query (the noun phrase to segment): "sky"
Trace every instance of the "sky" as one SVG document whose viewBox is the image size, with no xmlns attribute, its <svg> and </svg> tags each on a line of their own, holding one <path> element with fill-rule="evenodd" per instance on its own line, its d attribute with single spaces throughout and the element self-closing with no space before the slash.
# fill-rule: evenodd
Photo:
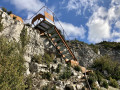
<svg viewBox="0 0 120 90">
<path fill-rule="evenodd" d="M 67 40 L 68 38 L 72 40 L 76 39 L 80 41 L 82 41 L 89 44 L 93 43 L 98 43 L 103 41 L 120 42 L 120 0 L 0 0 L 0 7 L 5 7 L 8 11 L 12 11 L 15 14 L 23 18 L 24 19 L 28 19 L 34 14 L 41 8 L 44 6 L 46 6 L 53 11 L 59 20 L 59 22 L 58 21 L 55 21 L 56 25 L 59 29 L 62 29 L 59 24 L 59 23 L 60 22 L 66 33 L 68 37 L 67 36 Z"/>
</svg>

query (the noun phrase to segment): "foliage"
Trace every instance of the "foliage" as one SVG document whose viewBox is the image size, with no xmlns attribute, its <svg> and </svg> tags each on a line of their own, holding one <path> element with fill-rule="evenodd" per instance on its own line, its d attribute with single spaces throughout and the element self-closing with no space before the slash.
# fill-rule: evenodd
<svg viewBox="0 0 120 90">
<path fill-rule="evenodd" d="M 66 67 L 64 72 L 60 75 L 60 79 L 69 79 L 71 77 L 72 73 L 70 69 L 70 67 Z"/>
<path fill-rule="evenodd" d="M 0 37 L 0 90 L 15 90 L 19 89 L 21 90 L 25 89 L 24 78 L 25 67 L 24 66 L 24 61 L 23 54 L 19 53 L 19 43 L 13 42 L 14 41 L 8 42 L 8 40 L 6 38 L 2 37 Z"/>
<path fill-rule="evenodd" d="M 120 79 L 120 64 L 116 62 L 111 60 L 109 56 L 103 56 L 99 58 L 94 61 L 92 67 L 96 69 L 96 70 L 100 72 L 107 78 L 111 77 L 117 80 L 118 79 Z M 108 75 L 106 76 L 104 75 L 104 71 L 107 71 Z"/>
<path fill-rule="evenodd" d="M 42 74 L 42 78 L 45 79 L 46 79 L 50 80 L 51 78 L 51 73 L 50 72 L 46 72 Z"/>
<path fill-rule="evenodd" d="M 61 69 L 61 66 L 63 65 L 59 64 L 58 65 L 58 66 L 56 70 L 57 73 L 59 73 Z"/>
<path fill-rule="evenodd" d="M 5 12 L 7 12 L 7 9 L 3 7 L 2 6 L 2 10 Z"/>
<path fill-rule="evenodd" d="M 3 30 L 3 25 L 4 24 L 0 23 L 0 31 L 1 33 L 4 29 Z"/>
<path fill-rule="evenodd" d="M 97 77 L 95 73 L 90 73 L 88 80 L 88 81 L 92 88 L 94 88 L 95 82 L 97 81 Z"/>
<path fill-rule="evenodd" d="M 119 85 L 115 79 L 112 79 L 110 76 L 110 85 L 116 88 L 119 88 Z"/>
<path fill-rule="evenodd" d="M 35 54 L 32 58 L 31 60 L 34 62 L 36 62 L 40 64 L 41 62 L 42 64 L 42 57 L 39 53 L 39 55 Z"/>
<path fill-rule="evenodd" d="M 1 23 L 2 17 L 0 14 L 0 32 L 4 31 L 3 30 L 3 24 Z"/>
<path fill-rule="evenodd" d="M 8 13 L 7 11 L 8 15 L 12 14 L 12 11 L 8 11 Z"/>
<path fill-rule="evenodd" d="M 108 89 L 108 85 L 107 81 L 104 80 L 102 84 L 102 86 Z"/>
<path fill-rule="evenodd" d="M 98 53 L 98 46 L 93 44 L 88 45 L 92 48 L 95 53 Z"/>
<path fill-rule="evenodd" d="M 53 56 L 52 56 L 47 53 L 45 53 L 43 57 L 43 62 L 49 64 L 51 64 L 49 63 L 53 61 Z"/>
<path fill-rule="evenodd" d="M 52 85 L 48 84 L 50 85 L 43 86 L 41 90 L 57 90 L 55 85 Z"/>
<path fill-rule="evenodd" d="M 120 49 L 120 43 L 114 42 L 110 42 L 104 41 L 100 43 L 99 44 L 103 46 L 107 49 L 112 48 L 116 50 Z"/>
<path fill-rule="evenodd" d="M 100 86 L 103 81 L 104 76 L 103 75 L 101 72 L 97 71 L 95 71 L 95 75 L 96 73 L 98 84 L 99 82 Z"/>
<path fill-rule="evenodd" d="M 32 76 L 30 75 L 26 77 L 25 83 L 26 87 L 25 90 L 27 89 L 28 90 L 32 90 L 32 85 L 33 81 L 32 80 Z"/>
<path fill-rule="evenodd" d="M 20 39 L 22 44 L 22 48 L 26 48 L 24 47 L 28 44 L 29 40 L 29 37 L 27 33 L 27 30 L 24 26 L 23 28 L 20 35 Z"/>
<path fill-rule="evenodd" d="M 75 66 L 74 69 L 79 72 L 80 70 L 81 72 L 81 70 L 80 66 Z"/>
</svg>

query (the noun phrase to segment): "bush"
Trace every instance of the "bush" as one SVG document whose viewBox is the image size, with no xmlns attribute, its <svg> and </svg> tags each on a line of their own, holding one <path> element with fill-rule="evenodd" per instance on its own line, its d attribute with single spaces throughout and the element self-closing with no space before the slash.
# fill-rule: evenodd
<svg viewBox="0 0 120 90">
<path fill-rule="evenodd" d="M 0 31 L 1 33 L 4 29 L 3 26 L 4 25 L 0 23 Z"/>
<path fill-rule="evenodd" d="M 58 64 L 58 66 L 56 70 L 57 73 L 59 73 L 62 65 L 60 64 Z"/>
<path fill-rule="evenodd" d="M 98 46 L 97 46 L 93 44 L 88 45 L 92 48 L 95 53 L 98 53 Z"/>
<path fill-rule="evenodd" d="M 36 62 L 40 64 L 41 62 L 42 64 L 42 57 L 39 53 L 39 55 L 35 54 L 32 58 L 31 60 L 34 62 Z"/>
<path fill-rule="evenodd" d="M 40 89 L 43 90 L 56 90 L 56 86 L 54 85 L 49 85 L 51 84 L 44 86 Z"/>
<path fill-rule="evenodd" d="M 64 72 L 60 75 L 60 79 L 69 79 L 71 77 L 72 73 L 70 69 L 70 67 L 66 67 Z"/>
<path fill-rule="evenodd" d="M 50 80 L 51 78 L 51 73 L 50 72 L 46 72 L 42 74 L 42 78 L 45 79 L 46 79 Z"/>
<path fill-rule="evenodd" d="M 31 90 L 32 89 L 32 85 L 33 81 L 32 80 L 32 76 L 30 75 L 26 77 L 25 84 L 26 86 L 25 90 L 28 89 L 26 90 Z"/>
<path fill-rule="evenodd" d="M 8 15 L 12 14 L 12 11 L 8 11 L 8 13 L 7 11 Z"/>
<path fill-rule="evenodd" d="M 27 30 L 24 26 L 23 28 L 20 35 L 20 39 L 22 44 L 22 48 L 26 48 L 25 47 L 28 43 L 29 42 L 29 38 L 30 38 L 27 33 Z"/>
<path fill-rule="evenodd" d="M 8 40 L 6 38 L 2 37 L 0 37 L 0 90 L 16 90 L 18 89 L 23 90 L 25 89 L 24 76 L 25 69 L 24 62 L 23 54 L 19 53 L 19 48 L 18 50 L 19 43 L 14 42 L 10 41 L 12 42 L 8 42 Z"/>
<path fill-rule="evenodd" d="M 108 89 L 108 85 L 107 81 L 104 80 L 102 86 Z"/>
<path fill-rule="evenodd" d="M 103 81 L 104 76 L 103 76 L 101 72 L 97 71 L 95 71 L 98 81 L 99 85 L 100 83 L 100 86 Z"/>
<path fill-rule="evenodd" d="M 103 46 L 107 49 L 111 49 L 110 48 L 117 50 L 120 50 L 120 43 L 114 42 L 110 42 L 104 41 L 100 43 L 99 44 Z"/>
<path fill-rule="evenodd" d="M 2 17 L 1 15 L 0 18 L 0 32 L 2 32 L 4 28 L 3 29 L 3 24 L 1 23 Z"/>
<path fill-rule="evenodd" d="M 74 69 L 79 72 L 80 70 L 81 72 L 81 70 L 80 66 L 75 66 Z"/>
<path fill-rule="evenodd" d="M 119 88 L 119 86 L 116 80 L 111 78 L 110 79 L 110 85 L 116 88 Z"/>
<path fill-rule="evenodd" d="M 48 53 L 45 53 L 43 57 L 44 62 L 43 60 L 43 62 L 49 64 L 51 64 L 49 63 L 53 61 L 53 57 L 51 57 Z"/>
<path fill-rule="evenodd" d="M 120 79 L 120 64 L 116 62 L 111 60 L 109 56 L 103 56 L 99 58 L 94 61 L 92 67 L 96 69 L 98 71 L 102 73 L 106 78 L 111 77 L 117 80 L 118 79 Z M 104 70 L 105 72 L 106 70 L 108 75 L 105 76 L 104 74 Z"/>
<path fill-rule="evenodd" d="M 97 77 L 95 73 L 90 73 L 88 79 L 88 81 L 91 87 L 94 88 L 95 88 L 95 82 L 97 81 Z"/>
<path fill-rule="evenodd" d="M 2 6 L 2 10 L 5 12 L 7 12 L 7 9 L 3 7 Z"/>
</svg>

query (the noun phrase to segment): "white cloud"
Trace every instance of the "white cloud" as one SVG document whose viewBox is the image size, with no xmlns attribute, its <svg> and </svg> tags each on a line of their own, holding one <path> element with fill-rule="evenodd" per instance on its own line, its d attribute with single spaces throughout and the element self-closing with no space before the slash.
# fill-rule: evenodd
<svg viewBox="0 0 120 90">
<path fill-rule="evenodd" d="M 116 42 L 120 42 L 120 38 L 115 40 Z"/>
<path fill-rule="evenodd" d="M 102 41 L 102 40 L 106 40 L 110 38 L 110 27 L 108 22 L 103 20 L 104 19 L 98 18 L 97 19 L 93 19 L 91 22 L 90 20 L 88 24 L 87 22 L 88 28 L 89 26 L 88 39 L 91 43 L 92 42 L 96 43 Z"/>
<path fill-rule="evenodd" d="M 120 30 L 120 21 L 118 21 L 115 23 L 115 27 L 119 28 Z"/>
<path fill-rule="evenodd" d="M 113 33 L 111 34 L 113 38 L 115 37 L 120 38 L 120 32 L 113 30 Z"/>
<path fill-rule="evenodd" d="M 107 18 L 107 13 L 105 9 L 106 8 L 100 7 L 97 12 L 94 12 L 92 16 L 90 18 L 88 23 L 87 24 L 87 25 L 89 29 L 88 34 L 88 38 L 89 42 L 97 43 L 103 40 L 107 40 L 110 39 L 110 32 L 111 26 L 110 26 L 108 21 Z"/>
<path fill-rule="evenodd" d="M 79 39 L 84 39 L 85 37 L 85 32 L 86 32 L 83 26 L 78 27 L 73 25 L 69 23 L 63 22 L 60 21 L 60 22 L 63 27 L 69 38 L 70 39 L 72 40 L 76 38 Z M 57 22 L 55 23 L 58 28 L 62 30 L 61 26 L 60 26 L 59 22 Z M 67 39 L 68 39 L 68 38 L 67 37 Z"/>
<path fill-rule="evenodd" d="M 119 38 L 120 33 L 120 32 L 119 32 L 115 30 L 113 32 L 111 31 L 115 28 L 114 27 L 120 28 L 120 0 L 112 0 L 111 2 L 111 6 L 107 11 L 106 8 L 103 7 L 99 7 L 97 11 L 95 11 L 91 17 L 90 17 L 88 22 L 87 23 L 88 29 L 89 27 L 88 35 L 88 39 L 90 42 L 94 42 L 95 43 L 100 42 L 104 40 L 110 40 L 110 39 L 114 41 L 119 41 L 120 37 Z M 118 38 L 115 38 L 116 37 Z"/>
<path fill-rule="evenodd" d="M 35 12 L 39 10 L 39 9 L 45 5 L 44 3 L 39 0 L 9 0 L 11 4 L 15 5 L 15 7 L 19 10 L 26 10 L 30 12 Z"/>
<path fill-rule="evenodd" d="M 88 9 L 91 11 L 95 11 L 96 10 L 98 6 L 97 7 L 97 2 L 100 0 L 69 0 L 68 2 L 67 9 L 70 10 L 77 10 L 76 14 L 77 14 L 81 15 L 82 13 L 81 12 L 83 9 L 83 15 L 84 13 L 85 12 L 87 8 Z"/>
</svg>

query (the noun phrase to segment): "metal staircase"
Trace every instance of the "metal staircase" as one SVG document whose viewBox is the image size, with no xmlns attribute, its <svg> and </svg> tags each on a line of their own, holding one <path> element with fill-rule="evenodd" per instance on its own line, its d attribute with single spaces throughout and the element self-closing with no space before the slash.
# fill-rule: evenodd
<svg viewBox="0 0 120 90">
<path fill-rule="evenodd" d="M 75 65 L 79 65 L 78 64 L 77 60 L 75 56 L 66 42 L 63 36 L 62 34 L 61 36 L 60 30 L 52 23 L 47 20 L 48 19 L 52 21 L 53 22 L 54 22 L 53 19 L 55 17 L 51 17 L 53 16 L 47 13 L 47 17 L 46 15 L 39 14 L 35 16 L 32 20 L 32 24 L 33 24 L 35 29 L 39 30 L 41 33 L 41 35 L 46 35 L 56 48 L 59 52 L 63 58 L 66 62 L 70 62 L 73 66 Z M 38 20 L 39 21 L 40 21 L 38 24 L 34 25 L 34 22 Z M 41 19 L 42 17 L 42 21 Z"/>
</svg>

